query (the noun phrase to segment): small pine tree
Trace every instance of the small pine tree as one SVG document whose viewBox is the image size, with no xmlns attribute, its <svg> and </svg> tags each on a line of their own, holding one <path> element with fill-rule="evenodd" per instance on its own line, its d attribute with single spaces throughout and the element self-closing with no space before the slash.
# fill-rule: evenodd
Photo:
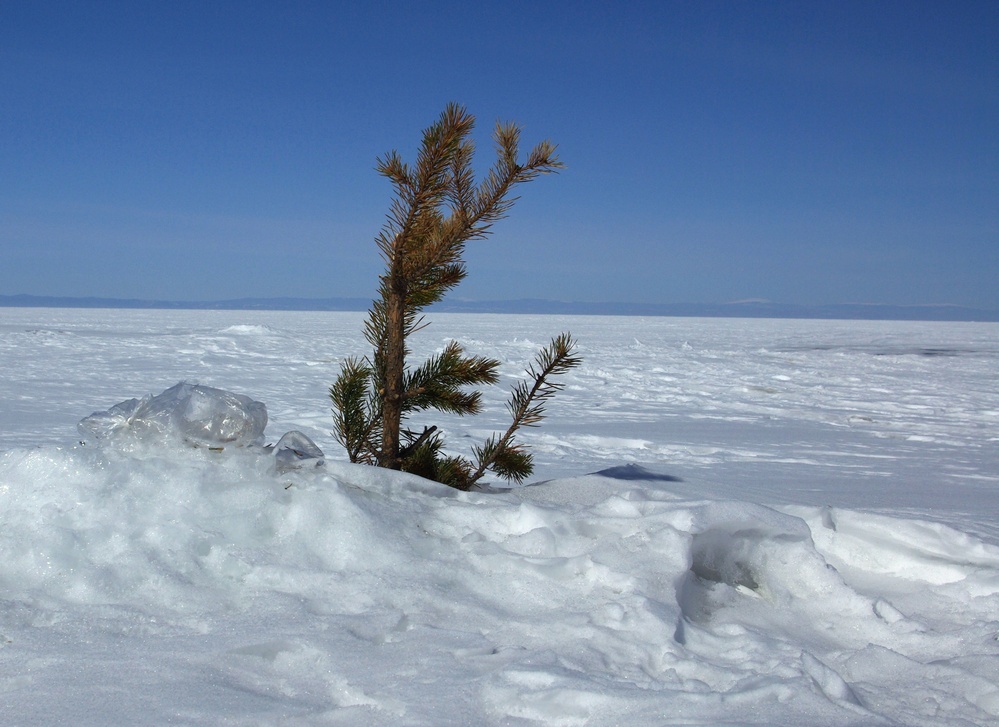
<svg viewBox="0 0 999 727">
<path fill-rule="evenodd" d="M 440 300 L 466 276 L 463 251 L 467 241 L 486 237 L 493 223 L 505 216 L 517 198 L 509 196 L 515 186 L 563 168 L 552 143 L 544 141 L 535 146 L 522 164 L 518 159 L 520 128 L 514 124 L 498 124 L 494 133 L 498 159 L 481 184 L 476 183 L 471 165 L 475 147 L 470 137 L 475 119 L 462 107 L 452 103 L 425 132 L 415 168 L 408 166 L 395 151 L 378 160 L 377 170 L 391 181 L 396 190 L 387 221 L 376 241 L 386 266 L 365 327 L 365 338 L 374 347 L 371 358 L 347 360 L 330 390 L 334 419 L 334 436 L 346 448 L 350 460 L 413 473 L 467 490 L 489 470 L 510 481 L 521 482 L 533 472 L 532 456 L 514 439 L 519 427 L 536 426 L 543 417 L 546 403 L 562 386 L 550 380 L 580 364 L 571 335 L 562 333 L 540 352 L 528 372 L 530 380 L 515 387 L 508 405 L 514 421 L 502 436 L 492 437 L 474 451 L 474 459 L 445 455 L 439 430 L 434 425 L 417 432 L 402 427 L 407 416 L 429 408 L 460 415 L 479 413 L 481 394 L 465 387 L 497 383 L 499 360 L 467 355 L 456 341 L 415 369 L 407 368 L 407 337 L 426 325 L 421 311 Z"/>
</svg>

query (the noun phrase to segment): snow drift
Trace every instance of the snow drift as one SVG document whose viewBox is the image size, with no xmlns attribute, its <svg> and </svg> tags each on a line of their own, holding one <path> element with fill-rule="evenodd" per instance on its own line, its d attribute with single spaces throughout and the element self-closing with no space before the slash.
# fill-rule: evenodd
<svg viewBox="0 0 999 727">
<path fill-rule="evenodd" d="M 687 501 L 669 492 L 670 480 L 636 468 L 493 493 L 464 493 L 401 474 L 330 461 L 325 468 L 280 472 L 260 449 L 214 450 L 159 446 L 16 450 L 0 454 L 0 636 L 4 714 L 25 716 L 23 724 L 51 723 L 71 717 L 78 724 L 140 723 L 559 724 L 936 724 L 946 712 L 981 725 L 999 715 L 998 665 L 999 549 L 941 525 L 818 508 L 772 508 L 730 501 Z M 60 658 L 67 641 L 73 641 L 72 659 Z"/>
</svg>

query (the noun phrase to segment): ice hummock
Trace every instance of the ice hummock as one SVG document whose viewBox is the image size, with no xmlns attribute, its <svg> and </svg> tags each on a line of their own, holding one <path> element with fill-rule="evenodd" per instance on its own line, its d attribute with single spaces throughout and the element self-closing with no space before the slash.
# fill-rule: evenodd
<svg viewBox="0 0 999 727">
<path fill-rule="evenodd" d="M 147 449 L 181 443 L 218 452 L 228 448 L 246 448 L 262 444 L 268 419 L 266 405 L 247 396 L 208 386 L 181 382 L 157 395 L 125 400 L 104 411 L 94 413 L 79 422 L 78 429 L 84 439 L 103 445 L 112 445 L 129 449 L 141 446 Z M 284 434 L 275 445 L 268 445 L 264 451 L 274 455 L 274 470 L 279 473 L 323 466 L 326 459 L 321 449 L 304 432 L 293 430 Z"/>
<path fill-rule="evenodd" d="M 293 430 L 284 434 L 274 447 L 277 472 L 285 472 L 291 470 L 320 467 L 325 464 L 324 453 L 308 436 L 298 430 Z"/>
<path fill-rule="evenodd" d="M 247 396 L 203 385 L 180 382 L 160 394 L 125 400 L 102 412 L 96 412 L 79 422 L 78 429 L 85 438 L 103 442 L 115 442 L 124 443 L 182 441 L 196 446 L 217 447 L 234 446 L 241 447 L 260 443 L 268 421 L 266 405 Z"/>
</svg>

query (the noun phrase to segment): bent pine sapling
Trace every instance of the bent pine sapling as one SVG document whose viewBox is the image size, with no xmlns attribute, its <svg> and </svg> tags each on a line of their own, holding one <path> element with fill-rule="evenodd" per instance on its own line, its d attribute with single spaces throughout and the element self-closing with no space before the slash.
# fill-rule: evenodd
<svg viewBox="0 0 999 727">
<path fill-rule="evenodd" d="M 515 387 L 508 405 L 513 420 L 507 431 L 474 448 L 472 459 L 444 454 L 441 433 L 435 425 L 415 431 L 403 426 L 411 414 L 430 409 L 461 415 L 480 413 L 481 393 L 465 387 L 497 383 L 499 360 L 469 355 L 454 341 L 415 369 L 407 366 L 408 338 L 426 325 L 422 312 L 465 278 L 464 244 L 487 236 L 493 223 L 505 216 L 517 198 L 510 195 L 516 186 L 562 168 L 553 144 L 545 140 L 534 147 L 522 163 L 519 159 L 520 128 L 513 123 L 497 124 L 494 135 L 498 157 L 483 181 L 477 184 L 472 170 L 474 118 L 461 106 L 451 103 L 434 124 L 425 130 L 415 166 L 409 166 L 394 150 L 378 161 L 377 170 L 391 181 L 395 191 L 388 218 L 376 241 L 386 267 L 365 326 L 365 337 L 374 349 L 370 357 L 347 359 L 329 393 L 333 404 L 334 436 L 346 449 L 350 460 L 418 474 L 460 489 L 469 489 L 488 471 L 513 482 L 521 482 L 533 472 L 532 455 L 515 439 L 519 428 L 539 425 L 549 399 L 563 387 L 555 379 L 580 363 L 571 334 L 562 333 L 540 352 L 528 372 L 529 379 Z"/>
</svg>

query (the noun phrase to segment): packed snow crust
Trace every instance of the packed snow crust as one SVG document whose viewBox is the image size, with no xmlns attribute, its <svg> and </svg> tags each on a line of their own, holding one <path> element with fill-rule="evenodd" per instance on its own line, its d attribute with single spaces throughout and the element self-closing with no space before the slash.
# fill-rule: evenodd
<svg viewBox="0 0 999 727">
<path fill-rule="evenodd" d="M 770 322 L 453 316 L 433 325 L 503 360 L 512 380 L 549 333 L 566 323 L 583 342 L 585 363 L 545 427 L 530 434 L 542 476 L 524 488 L 462 493 L 414 477 L 344 462 L 326 429 L 322 392 L 351 348 L 338 337 L 360 320 L 347 314 L 0 311 L 0 362 L 11 375 L 0 387 L 5 404 L 0 457 L 0 712 L 2 724 L 463 725 L 990 725 L 999 721 L 999 542 L 994 529 L 997 491 L 996 326 Z M 326 451 L 324 466 L 284 470 L 271 452 L 257 446 L 195 447 L 181 440 L 78 442 L 72 431 L 78 419 L 124 399 L 161 390 L 185 377 L 267 403 L 270 439 L 298 427 Z M 501 390 L 480 422 L 449 424 L 456 446 L 503 420 Z M 950 357 L 918 353 L 921 347 L 965 351 Z"/>
</svg>

